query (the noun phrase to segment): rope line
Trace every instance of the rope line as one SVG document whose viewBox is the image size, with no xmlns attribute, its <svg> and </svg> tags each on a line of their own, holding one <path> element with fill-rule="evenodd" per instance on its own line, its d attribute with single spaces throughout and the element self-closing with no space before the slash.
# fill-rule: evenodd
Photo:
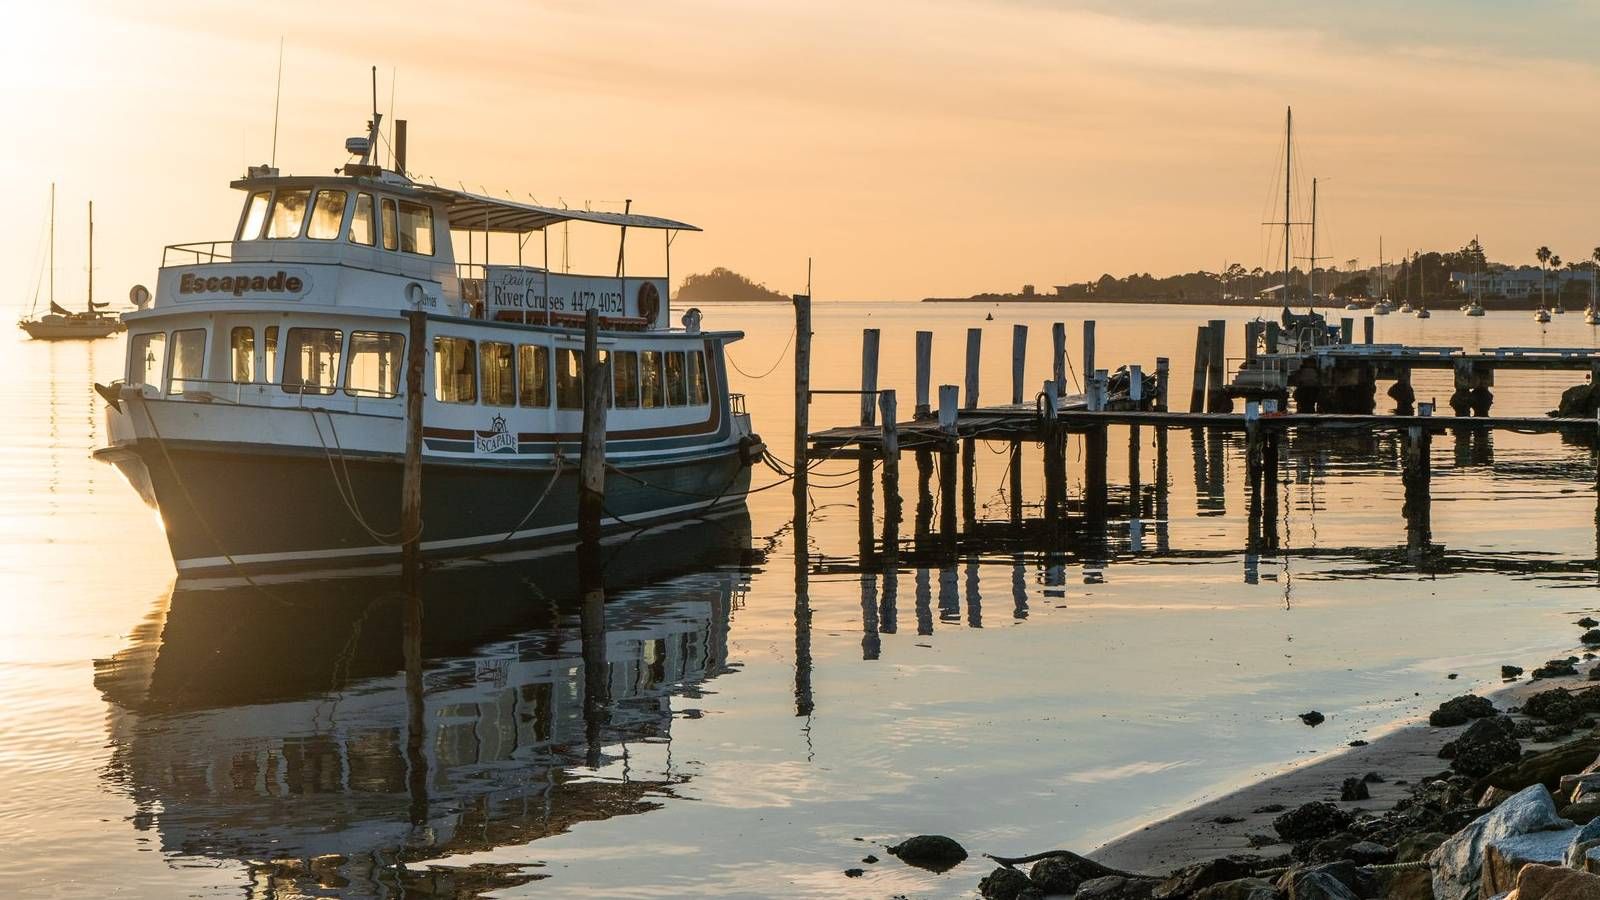
<svg viewBox="0 0 1600 900">
<path fill-rule="evenodd" d="M 780 352 L 779 356 L 768 370 L 760 375 L 752 375 L 744 371 L 733 358 L 731 354 L 724 353 L 725 358 L 734 369 L 746 377 L 757 380 L 762 379 L 772 374 L 783 360 L 792 344 L 796 330 L 792 327 L 790 335 L 784 347 Z"/>
</svg>

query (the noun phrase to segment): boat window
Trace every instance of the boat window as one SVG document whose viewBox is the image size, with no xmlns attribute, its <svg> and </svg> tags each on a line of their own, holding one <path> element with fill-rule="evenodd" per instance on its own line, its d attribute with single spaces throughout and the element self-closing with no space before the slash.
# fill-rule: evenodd
<svg viewBox="0 0 1600 900">
<path fill-rule="evenodd" d="M 515 404 L 515 378 L 513 345 L 506 343 L 485 341 L 482 345 L 480 360 L 484 404 L 494 406 L 511 406 Z"/>
<path fill-rule="evenodd" d="M 307 231 L 308 238 L 323 240 L 331 240 L 338 237 L 342 224 L 348 197 L 348 192 L 341 190 L 319 190 L 316 194 L 312 207 L 310 222 Z"/>
<path fill-rule="evenodd" d="M 343 337 L 342 330 L 292 327 L 286 332 L 282 386 L 285 393 L 318 394 L 332 394 L 335 390 L 340 367 Z"/>
<path fill-rule="evenodd" d="M 264 340 L 265 372 L 265 381 L 270 383 L 277 379 L 277 353 L 279 330 L 279 326 L 273 325 L 265 328 Z"/>
<path fill-rule="evenodd" d="M 476 379 L 476 351 L 475 342 L 469 339 L 441 336 L 434 339 L 435 399 L 442 402 L 455 403 L 475 403 L 477 398 Z"/>
<path fill-rule="evenodd" d="M 130 340 L 128 380 L 128 384 L 149 385 L 159 388 L 165 357 L 165 334 L 161 332 L 134 335 Z"/>
<path fill-rule="evenodd" d="M 519 383 L 519 403 L 525 407 L 547 407 L 549 403 L 549 348 L 537 345 L 519 345 L 518 352 L 517 371 Z"/>
<path fill-rule="evenodd" d="M 613 406 L 617 408 L 635 408 L 639 406 L 638 351 L 617 351 L 612 369 L 613 389 Z"/>
<path fill-rule="evenodd" d="M 383 247 L 387 250 L 396 250 L 398 246 L 397 231 L 397 215 L 395 201 L 391 199 L 383 199 L 382 204 L 382 223 Z"/>
<path fill-rule="evenodd" d="M 556 387 L 557 407 L 563 409 L 582 409 L 584 405 L 583 390 L 583 357 L 581 351 L 572 349 L 557 349 L 556 354 Z"/>
<path fill-rule="evenodd" d="M 666 401 L 662 357 L 662 351 L 647 350 L 641 352 L 641 405 L 645 408 L 660 408 L 666 406 Z"/>
<path fill-rule="evenodd" d="M 349 235 L 349 242 L 371 246 L 375 245 L 375 234 L 373 216 L 373 196 L 365 192 L 357 194 Z"/>
<path fill-rule="evenodd" d="M 688 356 L 689 366 L 689 373 L 690 403 L 696 405 L 704 405 L 710 403 L 705 357 L 703 351 L 694 351 Z"/>
<path fill-rule="evenodd" d="M 430 256 L 434 254 L 433 213 L 431 207 L 421 204 L 402 201 L 399 205 L 399 229 L 400 247 L 402 251 Z"/>
<path fill-rule="evenodd" d="M 388 332 L 354 331 L 350 336 L 349 359 L 344 388 L 346 394 L 382 397 L 398 397 L 406 337 L 400 333 Z"/>
<path fill-rule="evenodd" d="M 242 240 L 255 240 L 260 238 L 265 221 L 270 199 L 270 191 L 260 191 L 252 194 L 247 202 L 237 239 Z"/>
<path fill-rule="evenodd" d="M 667 399 L 668 404 L 672 406 L 680 406 L 687 405 L 688 401 L 685 367 L 685 352 L 667 352 L 665 356 Z"/>
<path fill-rule="evenodd" d="M 172 364 L 167 393 L 172 396 L 182 394 L 187 386 L 187 382 L 197 382 L 204 378 L 203 371 L 206 333 L 204 329 L 184 329 L 173 332 Z"/>
<path fill-rule="evenodd" d="M 247 326 L 235 326 L 230 333 L 230 342 L 232 365 L 232 380 L 236 383 L 252 383 L 255 379 L 255 362 L 256 358 L 254 328 Z"/>
<path fill-rule="evenodd" d="M 299 236 L 305 216 L 310 194 L 309 188 L 279 191 L 273 205 L 267 232 L 268 239 L 280 239 L 295 238 Z"/>
</svg>

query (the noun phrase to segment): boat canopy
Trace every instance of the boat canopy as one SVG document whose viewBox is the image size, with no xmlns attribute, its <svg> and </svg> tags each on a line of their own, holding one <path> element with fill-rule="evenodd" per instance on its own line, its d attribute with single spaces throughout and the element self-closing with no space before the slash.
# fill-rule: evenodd
<svg viewBox="0 0 1600 900">
<path fill-rule="evenodd" d="M 568 221 L 580 221 L 623 227 L 662 230 L 702 231 L 698 226 L 663 218 L 627 213 L 599 212 L 581 209 L 547 207 L 426 184 L 411 183 L 410 188 L 421 194 L 445 202 L 450 225 L 466 230 L 514 233 L 537 231 Z"/>
</svg>

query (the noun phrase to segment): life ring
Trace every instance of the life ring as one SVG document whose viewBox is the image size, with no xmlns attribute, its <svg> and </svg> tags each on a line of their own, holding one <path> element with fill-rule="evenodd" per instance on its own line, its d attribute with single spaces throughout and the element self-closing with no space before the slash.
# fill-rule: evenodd
<svg viewBox="0 0 1600 900">
<path fill-rule="evenodd" d="M 655 323 L 660 307 L 660 293 L 653 281 L 644 281 L 639 287 L 637 293 L 637 303 L 638 315 L 649 323 Z"/>
</svg>

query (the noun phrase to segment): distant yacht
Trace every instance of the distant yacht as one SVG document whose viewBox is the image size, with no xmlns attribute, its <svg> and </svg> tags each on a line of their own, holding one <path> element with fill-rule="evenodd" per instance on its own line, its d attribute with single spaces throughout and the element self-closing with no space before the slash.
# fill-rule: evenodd
<svg viewBox="0 0 1600 900">
<path fill-rule="evenodd" d="M 1416 312 L 1408 300 L 1399 307 L 1398 312 L 1402 314 L 1411 314 Z"/>
<path fill-rule="evenodd" d="M 1415 317 L 1419 319 L 1427 319 L 1431 317 L 1431 315 L 1428 309 L 1424 307 L 1418 307 L 1415 311 Z"/>
<path fill-rule="evenodd" d="M 89 262 L 87 311 L 75 312 L 57 304 L 54 293 L 54 277 L 55 187 L 52 183 L 51 192 L 49 238 L 49 313 L 43 316 L 35 316 L 38 298 L 36 293 L 34 307 L 17 325 L 32 338 L 37 340 L 94 339 L 106 337 L 125 330 L 126 326 L 117 315 L 102 311 L 110 303 L 93 301 L 93 203 L 89 203 Z"/>
<path fill-rule="evenodd" d="M 1551 314 L 1549 310 L 1542 307 L 1534 313 L 1534 321 L 1541 323 L 1547 323 L 1551 321 Z"/>
<path fill-rule="evenodd" d="M 1471 317 L 1480 317 L 1484 316 L 1485 312 L 1483 307 L 1476 299 L 1466 305 L 1463 310 L 1465 315 Z"/>
<path fill-rule="evenodd" d="M 1352 300 L 1345 305 L 1344 309 L 1348 311 L 1354 311 L 1361 310 L 1363 307 L 1359 302 Z"/>
<path fill-rule="evenodd" d="M 1584 318 L 1585 324 L 1592 325 L 1600 324 L 1600 314 L 1593 305 L 1586 307 Z"/>
<path fill-rule="evenodd" d="M 1375 303 L 1372 308 L 1373 315 L 1388 315 L 1393 310 L 1388 300 L 1384 298 Z"/>
</svg>

